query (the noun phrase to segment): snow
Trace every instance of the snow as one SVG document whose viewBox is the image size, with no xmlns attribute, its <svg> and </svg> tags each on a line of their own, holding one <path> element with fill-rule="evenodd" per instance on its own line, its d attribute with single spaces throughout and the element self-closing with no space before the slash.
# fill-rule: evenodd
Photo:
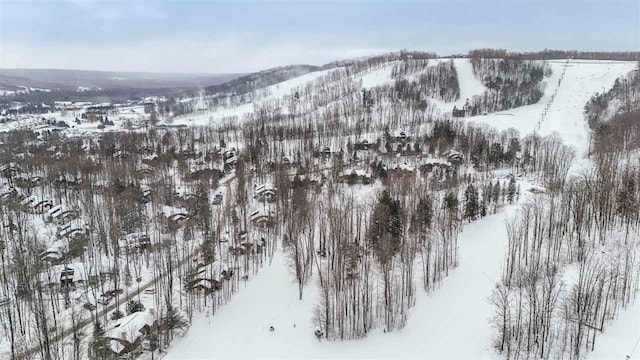
<svg viewBox="0 0 640 360">
<path fill-rule="evenodd" d="M 575 148 L 581 156 L 588 148 L 590 131 L 583 114 L 585 103 L 596 93 L 605 91 L 611 88 L 617 78 L 626 74 L 636 68 L 636 63 L 632 62 L 597 61 L 570 61 L 558 60 L 548 62 L 552 68 L 553 74 L 544 80 L 547 84 L 544 95 L 538 103 L 504 111 L 469 118 L 469 122 L 486 123 L 500 130 L 514 128 L 524 135 L 535 131 L 544 136 L 555 132 L 559 133 L 565 143 Z M 557 87 L 558 81 L 566 64 L 566 71 L 564 78 L 541 126 L 537 129 L 538 121 L 551 96 Z M 468 86 L 462 83 L 461 88 Z"/>
<path fill-rule="evenodd" d="M 449 113 L 453 110 L 454 106 L 461 109 L 465 105 L 466 101 L 476 95 L 480 95 L 485 92 L 486 88 L 479 79 L 477 79 L 473 73 L 473 69 L 469 59 L 453 59 L 458 78 L 458 83 L 460 91 L 460 96 L 458 100 L 446 103 L 440 100 L 434 99 L 430 100 L 442 111 Z M 447 59 L 439 59 L 443 61 Z"/>
<path fill-rule="evenodd" d="M 467 225 L 460 236 L 460 265 L 442 282 L 442 286 L 430 295 L 422 291 L 405 328 L 386 334 L 377 329 L 360 341 L 329 342 L 317 340 L 313 334 L 315 330 L 312 321 L 314 306 L 317 300 L 317 278 L 313 278 L 306 288 L 302 301 L 298 300 L 297 286 L 293 283 L 283 255 L 278 251 L 272 262 L 235 295 L 231 302 L 214 315 L 197 318 L 185 336 L 175 342 L 165 359 L 234 358 L 435 358 L 488 358 L 492 356 L 491 342 L 494 332 L 488 320 L 492 315 L 493 307 L 487 300 L 501 272 L 502 259 L 507 238 L 504 220 L 515 212 L 518 207 L 508 206 L 503 212 Z M 268 331 L 270 326 L 276 329 L 272 332 Z"/>
<path fill-rule="evenodd" d="M 637 298 L 633 305 L 621 312 L 616 320 L 602 333 L 596 337 L 596 345 L 594 351 L 587 354 L 586 360 L 626 359 L 626 356 L 630 355 L 630 359 L 640 360 L 640 302 Z"/>
</svg>

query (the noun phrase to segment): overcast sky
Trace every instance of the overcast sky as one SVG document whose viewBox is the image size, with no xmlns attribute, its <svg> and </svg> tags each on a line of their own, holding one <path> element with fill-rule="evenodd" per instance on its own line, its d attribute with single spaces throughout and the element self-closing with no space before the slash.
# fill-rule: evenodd
<svg viewBox="0 0 640 360">
<path fill-rule="evenodd" d="M 570 49 L 589 50 L 638 50 L 640 46 L 640 0 L 510 0 L 336 1 L 216 1 L 194 0 L 171 1 L 25 0 L 0 0 L 0 67 L 84 69 L 91 70 L 222 73 L 255 71 L 275 66 L 298 63 L 321 64 L 335 60 L 403 49 L 433 51 L 439 54 L 461 53 L 478 47 L 500 47 L 512 50 Z"/>
</svg>

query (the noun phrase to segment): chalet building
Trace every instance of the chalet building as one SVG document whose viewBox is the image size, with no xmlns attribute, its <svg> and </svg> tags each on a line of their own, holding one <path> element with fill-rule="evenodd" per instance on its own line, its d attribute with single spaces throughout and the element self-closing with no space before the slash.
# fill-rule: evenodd
<svg viewBox="0 0 640 360">
<path fill-rule="evenodd" d="M 390 166 L 386 167 L 389 175 L 402 176 L 415 176 L 416 174 L 416 168 L 411 165 L 405 162 L 401 163 L 395 163 Z"/>
<path fill-rule="evenodd" d="M 361 169 L 348 169 L 341 172 L 338 176 L 338 182 L 341 182 L 349 184 L 355 184 L 359 183 L 364 184 L 370 184 L 373 180 L 371 173 Z"/>
<path fill-rule="evenodd" d="M 215 205 L 221 205 L 223 202 L 223 194 L 220 192 L 216 192 L 213 197 L 212 204 Z"/>
<path fill-rule="evenodd" d="M 153 166 L 143 163 L 137 167 L 136 171 L 136 175 L 140 178 L 149 176 L 153 174 L 155 170 Z"/>
<path fill-rule="evenodd" d="M 409 140 L 410 140 L 410 135 L 409 137 L 408 133 L 403 130 L 395 130 L 391 136 L 395 142 L 399 142 L 403 143 Z"/>
<path fill-rule="evenodd" d="M 117 356 L 121 357 L 130 354 L 139 349 L 145 336 L 149 334 L 160 326 L 160 322 L 157 318 L 153 307 L 143 311 L 133 313 L 117 320 L 115 324 L 110 327 L 105 333 L 105 337 L 109 340 L 109 349 Z"/>
<path fill-rule="evenodd" d="M 119 244 L 120 254 L 124 255 L 138 252 L 147 249 L 151 247 L 151 240 L 149 236 L 145 233 L 130 233 L 119 239 L 118 244 Z"/>
<path fill-rule="evenodd" d="M 271 210 L 256 210 L 251 213 L 250 218 L 251 224 L 259 228 L 263 228 L 272 227 L 275 223 L 275 212 Z"/>
<path fill-rule="evenodd" d="M 376 142 L 371 139 L 367 138 L 361 138 L 355 143 L 354 148 L 356 150 L 361 150 L 359 151 L 369 150 L 375 143 Z"/>
<path fill-rule="evenodd" d="M 459 165 L 463 163 L 464 161 L 464 155 L 460 152 L 455 150 L 451 150 L 446 153 L 447 161 L 448 161 L 453 165 Z"/>
<path fill-rule="evenodd" d="M 277 189 L 273 185 L 269 183 L 265 183 L 256 187 L 254 191 L 254 199 L 255 199 L 261 202 L 276 202 Z"/>
<path fill-rule="evenodd" d="M 68 223 L 74 220 L 79 218 L 80 214 L 78 210 L 65 210 L 60 204 L 49 209 L 46 214 L 46 217 L 49 222 L 59 225 L 63 225 Z"/>
<path fill-rule="evenodd" d="M 35 213 L 36 214 L 42 214 L 48 211 L 55 206 L 48 200 L 40 200 L 42 201 L 37 201 L 31 204 L 31 212 Z"/>
<path fill-rule="evenodd" d="M 426 159 L 419 167 L 419 171 L 420 169 L 421 174 L 425 175 L 435 170 L 436 169 L 443 169 L 445 170 L 451 167 L 451 164 L 447 161 L 440 159 Z"/>
<path fill-rule="evenodd" d="M 125 160 L 129 158 L 130 154 L 127 151 L 123 150 L 118 150 L 113 154 L 113 158 L 116 159 L 121 159 Z"/>
<path fill-rule="evenodd" d="M 237 164 L 238 160 L 238 158 L 237 156 L 233 156 L 224 160 L 224 170 L 227 171 L 234 169 Z"/>
<path fill-rule="evenodd" d="M 218 280 L 206 278 L 202 278 L 198 279 L 194 279 L 186 284 L 187 289 L 195 293 L 206 295 L 216 291 L 220 290 L 222 286 Z"/>
</svg>

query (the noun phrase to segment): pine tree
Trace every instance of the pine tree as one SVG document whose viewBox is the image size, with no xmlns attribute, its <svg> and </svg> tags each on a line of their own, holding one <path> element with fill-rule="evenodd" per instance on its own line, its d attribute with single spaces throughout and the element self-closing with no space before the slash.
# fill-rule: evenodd
<svg viewBox="0 0 640 360">
<path fill-rule="evenodd" d="M 129 315 L 133 313 L 142 311 L 145 309 L 144 305 L 140 302 L 132 299 L 127 303 L 126 307 L 126 311 L 128 315 Z"/>
<path fill-rule="evenodd" d="M 515 177 L 512 176 L 508 185 L 507 195 L 507 199 L 510 204 L 514 204 L 513 203 L 516 193 L 516 184 Z"/>
<path fill-rule="evenodd" d="M 372 215 L 371 224 L 369 231 L 369 238 L 373 248 L 382 263 L 388 261 L 400 248 L 401 243 L 402 223 L 401 210 L 399 200 L 395 200 L 390 197 L 389 193 L 385 190 L 380 197 Z"/>
<path fill-rule="evenodd" d="M 109 346 L 109 340 L 105 336 L 105 331 L 100 321 L 98 319 L 94 324 L 93 339 L 89 345 L 88 355 L 90 359 L 102 360 L 107 359 L 111 359 L 115 358 L 114 354 L 110 351 Z"/>
<path fill-rule="evenodd" d="M 478 192 L 476 188 L 473 184 L 469 184 L 465 192 L 465 217 L 469 219 L 469 221 L 476 219 L 479 213 L 479 209 Z"/>
</svg>

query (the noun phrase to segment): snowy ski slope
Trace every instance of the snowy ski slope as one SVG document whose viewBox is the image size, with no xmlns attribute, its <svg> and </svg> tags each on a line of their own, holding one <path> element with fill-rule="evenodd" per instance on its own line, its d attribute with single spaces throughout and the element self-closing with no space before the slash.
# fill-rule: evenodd
<svg viewBox="0 0 640 360">
<path fill-rule="evenodd" d="M 583 114 L 585 104 L 595 93 L 609 90 L 617 78 L 628 73 L 637 65 L 633 62 L 597 61 L 576 60 L 567 62 L 563 60 L 549 62 L 553 72 L 550 78 L 544 79 L 547 84 L 543 98 L 535 104 L 481 116 L 471 117 L 470 121 L 480 123 L 486 123 L 500 130 L 510 128 L 516 128 L 523 135 L 534 132 L 544 108 L 557 87 L 558 81 L 564 67 L 567 66 L 564 78 L 541 126 L 537 133 L 547 135 L 556 132 L 563 138 L 564 142 L 576 148 L 578 155 L 582 155 L 588 148 L 589 140 L 589 129 Z M 461 88 L 476 86 L 461 80 Z"/>
</svg>

